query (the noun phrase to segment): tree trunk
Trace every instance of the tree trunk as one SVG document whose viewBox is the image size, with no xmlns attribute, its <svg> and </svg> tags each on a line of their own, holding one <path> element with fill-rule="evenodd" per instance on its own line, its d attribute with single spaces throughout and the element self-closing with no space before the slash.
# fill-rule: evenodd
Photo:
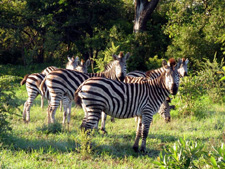
<svg viewBox="0 0 225 169">
<path fill-rule="evenodd" d="M 142 32 L 146 30 L 146 26 L 148 19 L 149 21 L 150 16 L 153 12 L 157 5 L 159 1 L 160 0 L 149 0 L 151 1 L 145 0 L 134 0 L 135 6 L 135 13 L 134 28 L 133 28 L 135 33 L 140 32 Z"/>
</svg>

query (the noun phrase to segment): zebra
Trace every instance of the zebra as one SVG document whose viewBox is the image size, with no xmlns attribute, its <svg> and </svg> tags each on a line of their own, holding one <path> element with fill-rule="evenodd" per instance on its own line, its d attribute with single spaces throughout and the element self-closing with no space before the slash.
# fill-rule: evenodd
<svg viewBox="0 0 225 169">
<path fill-rule="evenodd" d="M 162 63 L 162 67 L 158 69 L 152 70 L 145 72 L 139 71 L 135 71 L 127 73 L 127 76 L 136 77 L 149 77 L 153 79 L 159 76 L 164 70 L 163 71 L 163 66 L 167 64 L 165 60 L 163 60 Z M 169 122 L 170 120 L 170 110 L 175 108 L 174 107 L 174 106 L 169 107 L 169 104 L 171 100 L 171 98 L 167 98 L 163 104 L 161 105 L 159 114 L 164 118 L 166 122 Z M 189 60 L 187 59 L 189 58 L 182 58 L 181 61 L 180 68 L 179 66 L 178 71 L 180 78 L 182 78 L 186 76 L 188 76 L 188 68 L 187 68 Z"/>
<path fill-rule="evenodd" d="M 152 70 L 145 72 L 139 71 L 135 71 L 127 73 L 127 75 L 124 81 L 126 83 L 135 83 L 136 81 L 143 80 L 142 78 L 138 79 L 138 76 L 139 77 L 143 77 L 152 79 L 156 78 L 162 74 L 165 70 L 164 66 L 168 64 L 167 63 L 163 58 L 162 63 L 162 67 L 157 69 Z M 160 108 L 158 113 L 159 113 L 161 117 L 166 121 L 164 122 L 170 122 L 171 117 L 170 115 L 170 111 L 171 109 L 175 109 L 175 107 L 174 105 L 170 106 L 169 103 L 171 102 L 171 98 L 169 96 L 162 104 Z M 182 60 L 178 59 L 181 63 L 178 69 L 178 71 L 180 78 L 185 77 L 183 76 L 188 76 L 188 71 L 187 67 L 189 60 L 188 62 L 188 58 L 182 58 Z M 102 113 L 101 120 L 101 126 L 100 130 L 102 130 L 105 134 L 106 132 L 105 127 L 105 123 L 107 116 L 106 114 Z M 111 116 L 111 121 L 115 121 L 113 116 L 112 118 Z M 135 120 L 136 122 L 138 119 L 138 117 L 136 117 Z M 132 77 L 137 77 L 137 78 L 130 78 Z"/>
<path fill-rule="evenodd" d="M 44 79 L 46 75 L 50 73 L 52 71 L 57 70 L 57 67 L 51 66 L 49 66 L 40 73 L 35 73 L 28 75 L 30 74 L 25 75 L 23 79 L 20 83 L 20 85 L 24 85 L 26 82 L 26 89 L 28 94 L 28 98 L 24 104 L 23 115 L 23 120 L 28 123 L 30 120 L 30 109 L 32 105 L 35 98 L 40 94 L 41 94 L 41 106 L 43 109 L 44 102 L 44 98 L 47 98 L 49 101 L 49 97 L 50 97 L 48 92 L 46 92 L 46 95 L 42 95 L 37 85 L 39 83 Z M 76 59 L 68 57 L 68 61 L 66 69 L 67 68 L 72 68 L 76 69 L 76 67 L 82 67 L 82 65 L 78 65 L 79 63 L 79 59 L 77 56 Z M 83 67 L 85 67 L 84 65 Z"/>
<path fill-rule="evenodd" d="M 80 85 L 81 83 L 91 77 L 103 77 L 108 78 L 119 81 L 123 81 L 126 75 L 126 61 L 129 57 L 130 56 L 129 51 L 124 57 L 123 52 L 120 52 L 118 56 L 117 55 L 113 55 L 114 60 L 107 65 L 106 64 L 105 71 L 101 73 L 82 73 L 70 70 L 64 69 L 59 69 L 55 71 L 48 74 L 42 82 L 40 86 L 40 90 L 44 93 L 43 88 L 45 86 L 48 88 L 50 95 L 51 100 L 49 105 L 48 112 L 48 123 L 54 123 L 55 121 L 55 113 L 60 101 L 61 100 L 63 96 L 67 96 L 69 101 L 67 105 L 67 109 L 71 110 L 71 105 L 74 98 L 74 94 L 76 90 Z M 67 122 L 69 126 L 70 120 L 70 113 L 68 113 Z M 67 115 L 65 112 L 63 118 L 63 123 L 65 123 L 65 120 Z"/>
<path fill-rule="evenodd" d="M 100 77 L 91 78 L 82 83 L 75 93 L 75 101 L 77 105 L 81 105 L 85 113 L 85 116 L 82 123 L 82 127 L 86 130 L 90 129 L 97 128 L 99 119 L 102 111 L 109 115 L 118 118 L 124 119 L 139 116 L 135 141 L 133 148 L 137 153 L 138 150 L 139 138 L 142 137 L 141 151 L 145 151 L 146 147 L 146 139 L 148 135 L 150 123 L 151 123 L 153 115 L 158 111 L 160 106 L 163 102 L 169 95 L 169 94 L 176 95 L 178 91 L 180 77 L 177 71 L 180 63 L 176 63 L 175 59 L 169 59 L 168 65 L 164 66 L 165 72 L 161 74 L 158 78 L 149 80 L 151 79 L 146 78 L 136 83 L 126 83 Z"/>
</svg>

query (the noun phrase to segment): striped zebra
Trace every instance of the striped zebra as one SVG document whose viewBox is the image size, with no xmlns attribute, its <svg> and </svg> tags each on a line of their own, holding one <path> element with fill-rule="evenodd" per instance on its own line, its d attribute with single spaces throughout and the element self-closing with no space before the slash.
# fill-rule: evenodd
<svg viewBox="0 0 225 169">
<path fill-rule="evenodd" d="M 50 66 L 43 70 L 42 73 L 34 73 L 29 75 L 25 75 L 23 79 L 20 83 L 22 85 L 24 85 L 26 82 L 26 89 L 28 94 L 28 98 L 24 104 L 23 115 L 23 119 L 25 122 L 29 122 L 30 120 L 30 109 L 32 105 L 35 98 L 40 94 L 41 94 L 41 106 L 43 109 L 44 102 L 44 98 L 47 98 L 49 101 L 49 97 L 50 97 L 48 92 L 44 92 L 46 93 L 46 95 L 42 95 L 37 85 L 39 82 L 40 84 L 45 77 L 47 73 L 48 74 L 52 71 L 56 70 L 57 68 L 53 66 Z M 72 68 L 72 66 L 75 70 L 77 66 L 80 69 L 79 67 L 85 67 L 81 65 L 78 65 L 79 60 L 78 56 L 76 59 L 68 57 L 68 61 L 66 69 L 67 68 Z"/>
<path fill-rule="evenodd" d="M 138 79 L 138 77 L 143 77 L 152 79 L 156 78 L 162 74 L 165 70 L 164 66 L 168 64 L 167 63 L 164 59 L 162 62 L 162 67 L 157 69 L 152 70 L 145 72 L 139 71 L 135 71 L 127 73 L 127 75 L 124 81 L 126 83 L 134 83 L 138 81 L 138 80 L 142 80 L 142 78 Z M 174 107 L 169 105 L 171 99 L 168 97 L 162 104 L 160 108 L 158 113 L 159 113 L 161 117 L 166 121 L 164 122 L 170 122 L 171 117 L 170 114 L 170 110 L 175 108 Z M 178 69 L 178 71 L 180 78 L 181 78 L 188 75 L 188 71 L 187 66 L 189 61 L 187 60 L 189 59 L 182 58 L 182 60 L 178 59 L 181 63 Z M 105 128 L 105 124 L 107 116 L 106 114 L 102 113 L 101 119 L 101 127 L 100 129 L 104 132 L 106 132 Z M 112 118 L 111 116 L 111 121 L 115 121 L 113 116 Z M 138 117 L 136 117 L 135 120 L 136 122 L 138 119 Z M 137 77 L 137 79 L 135 78 L 130 78 L 133 77 Z"/>
<path fill-rule="evenodd" d="M 151 77 L 149 78 L 153 79 L 157 77 L 164 72 L 163 66 L 167 64 L 165 60 L 163 60 L 162 63 L 162 67 L 158 69 L 152 70 L 145 72 L 139 71 L 135 71 L 127 73 L 127 76 L 138 77 Z M 171 102 L 167 102 L 171 100 L 170 98 L 167 98 L 160 108 L 159 114 L 164 118 L 166 122 L 169 122 L 170 120 L 170 110 L 174 108 L 174 106 L 170 107 L 169 108 L 169 103 Z M 188 62 L 189 62 L 188 58 L 182 58 L 180 66 L 178 69 L 178 71 L 180 78 L 183 78 L 184 76 L 188 76 Z"/>
<path fill-rule="evenodd" d="M 136 77 L 144 77 L 157 78 L 160 74 L 164 72 L 164 65 L 165 65 L 168 63 L 164 60 L 162 60 L 162 67 L 157 69 L 150 70 L 145 72 L 136 70 L 131 72 L 127 73 L 127 76 Z M 180 68 L 179 66 L 178 72 L 180 76 L 181 77 L 188 76 L 188 67 L 187 67 L 189 62 L 188 58 L 182 58 Z"/>
<path fill-rule="evenodd" d="M 91 78 L 85 81 L 77 90 L 75 94 L 75 102 L 79 105 L 81 104 L 85 114 L 82 125 L 86 130 L 90 129 L 97 128 L 100 117 L 102 112 L 114 117 L 124 119 L 138 116 L 139 118 L 136 135 L 135 142 L 132 148 L 136 151 L 138 151 L 138 146 L 140 137 L 142 137 L 141 151 L 145 151 L 146 147 L 146 139 L 148 135 L 150 124 L 152 120 L 153 116 L 159 109 L 164 100 L 169 96 L 169 94 L 175 95 L 178 91 L 179 83 L 179 75 L 177 71 L 179 66 L 174 59 L 169 59 L 168 65 L 164 66 L 165 72 L 161 74 L 158 78 L 150 80 L 146 78 L 136 83 L 125 83 L 104 78 L 99 77 Z"/>
<path fill-rule="evenodd" d="M 60 101 L 61 100 L 63 96 L 67 96 L 69 101 L 69 102 L 66 108 L 71 109 L 72 100 L 74 99 L 74 94 L 77 89 L 83 81 L 91 77 L 102 77 L 109 78 L 114 80 L 123 81 L 126 75 L 126 61 L 129 57 L 130 55 L 128 52 L 124 57 L 122 52 L 117 56 L 118 55 L 113 55 L 113 61 L 107 65 L 104 72 L 100 73 L 82 73 L 70 70 L 64 69 L 59 69 L 47 75 L 40 85 L 40 89 L 43 93 L 43 87 L 45 86 L 48 88 L 50 95 L 51 100 L 49 105 L 48 112 L 48 123 L 54 123 L 55 121 L 55 113 Z M 71 113 L 67 114 L 64 113 L 63 119 L 63 123 L 65 123 L 66 115 L 68 115 L 67 120 L 68 125 L 69 125 L 70 119 L 70 114 Z"/>
</svg>

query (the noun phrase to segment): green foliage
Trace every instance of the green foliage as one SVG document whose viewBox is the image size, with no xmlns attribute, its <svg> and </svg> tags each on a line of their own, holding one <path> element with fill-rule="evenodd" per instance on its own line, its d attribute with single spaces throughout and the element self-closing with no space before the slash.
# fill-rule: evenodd
<svg viewBox="0 0 225 169">
<path fill-rule="evenodd" d="M 96 72 L 103 72 L 105 70 L 105 66 L 111 61 L 113 60 L 112 55 L 114 54 L 118 55 L 118 52 L 119 46 L 115 46 L 114 43 L 115 42 L 112 42 L 112 46 L 109 48 L 108 48 L 104 51 L 100 53 L 98 58 L 93 57 L 95 58 L 91 59 L 96 62 L 96 68 L 94 68 L 98 71 Z"/>
<path fill-rule="evenodd" d="M 51 134 L 49 133 L 54 134 L 62 132 L 62 125 L 61 124 L 56 122 L 57 123 L 52 124 L 44 125 L 40 128 L 36 129 L 39 131 L 44 134 Z"/>
<path fill-rule="evenodd" d="M 207 115 L 206 113 L 209 108 L 210 104 L 206 103 L 202 105 L 202 100 L 203 100 L 205 96 L 209 97 L 209 100 L 214 103 L 222 103 L 223 101 L 223 94 L 225 90 L 224 82 L 223 84 L 219 79 L 221 78 L 221 74 L 218 74 L 224 64 L 223 59 L 219 64 L 216 58 L 215 56 L 213 62 L 211 62 L 207 59 L 201 64 L 202 70 L 196 72 L 196 75 L 192 75 L 188 77 L 181 79 L 178 96 L 180 100 L 178 108 L 180 113 L 181 111 L 183 115 L 193 115 L 200 118 L 204 117 Z"/>
<path fill-rule="evenodd" d="M 213 145 L 213 152 L 208 154 L 205 156 L 206 162 L 208 165 L 214 168 L 225 168 L 225 150 L 224 143 L 222 143 L 220 147 L 214 147 Z"/>
<path fill-rule="evenodd" d="M 160 152 L 160 155 L 154 163 L 161 168 L 205 168 L 203 167 L 212 168 L 224 168 L 225 166 L 225 150 L 223 142 L 220 147 L 216 147 L 212 146 L 213 150 L 210 154 L 203 149 L 205 149 L 205 145 L 198 141 L 188 141 L 184 139 L 180 138 L 173 146 L 167 146 L 162 149 L 164 150 Z"/>
<path fill-rule="evenodd" d="M 12 89 L 15 85 L 13 84 L 20 78 L 13 76 L 6 76 L 6 75 L 0 77 L 0 138 L 1 140 L 1 136 L 11 130 L 11 128 L 8 120 L 8 116 L 12 114 L 13 114 L 13 111 L 18 107 L 18 103 L 17 105 L 14 100 L 16 99 L 15 94 L 12 90 Z"/>
<path fill-rule="evenodd" d="M 218 72 L 224 75 L 225 73 L 225 66 L 222 67 L 223 71 L 224 72 Z M 221 80 L 225 80 L 225 76 L 223 76 L 220 80 L 221 82 Z"/>
<path fill-rule="evenodd" d="M 91 141 L 92 141 L 94 132 L 95 132 L 94 130 L 90 131 L 86 131 L 86 133 L 84 130 L 80 130 L 79 133 L 79 138 L 75 139 L 76 147 L 77 147 L 76 151 L 77 151 L 82 155 L 82 159 L 87 159 L 91 157 L 92 151 L 93 149 Z"/>
<path fill-rule="evenodd" d="M 210 0 L 206 2 L 201 3 L 200 1 L 184 0 L 178 0 L 174 1 L 171 1 L 167 11 L 168 22 L 165 27 L 165 32 L 171 39 L 172 43 L 168 47 L 166 55 L 170 57 L 175 57 L 180 56 L 189 58 L 193 63 L 193 69 L 198 69 L 198 62 L 205 58 L 213 60 L 213 55 L 216 51 L 218 54 L 218 58 L 222 58 L 224 50 L 224 38 L 223 38 L 225 31 L 224 29 L 220 29 L 225 26 L 225 19 L 223 11 L 225 10 L 225 2 L 218 0 Z"/>
<path fill-rule="evenodd" d="M 156 69 L 162 66 L 162 60 L 164 59 L 160 59 L 159 60 L 158 55 L 156 55 L 152 58 L 149 58 L 146 64 L 147 65 L 147 69 L 149 70 Z"/>
<path fill-rule="evenodd" d="M 160 156 L 158 157 L 158 161 L 154 161 L 156 162 L 154 163 L 162 168 L 198 168 L 198 161 L 202 156 L 204 151 L 203 150 L 204 145 L 201 143 L 200 142 L 188 141 L 184 139 L 180 138 L 173 146 L 170 146 L 164 147 L 163 151 L 160 152 Z"/>
</svg>

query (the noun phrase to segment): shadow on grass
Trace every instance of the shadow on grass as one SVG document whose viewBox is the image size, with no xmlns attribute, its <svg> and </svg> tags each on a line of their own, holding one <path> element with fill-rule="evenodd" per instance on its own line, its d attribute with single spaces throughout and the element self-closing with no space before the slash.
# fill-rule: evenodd
<svg viewBox="0 0 225 169">
<path fill-rule="evenodd" d="M 10 134 L 6 135 L 2 141 L 2 147 L 6 149 L 10 149 L 12 151 L 24 151 L 28 153 L 41 150 L 45 153 L 49 153 L 49 151 L 54 152 L 66 153 L 67 152 L 75 152 L 79 155 L 81 155 L 80 152 L 81 145 L 83 140 L 75 139 L 75 137 L 80 135 L 80 130 L 74 130 L 70 132 L 64 131 L 64 130 L 61 124 L 56 124 L 51 126 L 44 126 L 36 129 L 38 135 L 35 134 L 33 139 L 32 137 L 26 138 L 21 133 L 21 137 Z M 99 142 L 95 140 L 92 140 L 92 151 L 91 156 L 104 156 L 106 155 L 112 158 L 117 159 L 117 158 L 124 159 L 130 157 L 134 157 L 138 158 L 140 156 L 147 156 L 151 158 L 155 158 L 159 156 L 160 151 L 162 147 L 159 143 L 153 143 L 150 147 L 147 143 L 147 148 L 145 153 L 140 152 L 136 153 L 132 148 L 134 142 L 135 136 L 135 132 L 131 132 L 133 133 L 123 135 L 119 134 L 108 134 L 103 136 L 103 137 L 116 138 L 122 138 L 123 142 L 121 139 L 116 139 L 109 143 L 105 143 Z M 175 142 L 178 138 L 170 135 L 159 135 L 161 134 L 155 135 L 149 134 L 147 140 L 155 139 L 159 139 L 163 143 L 171 142 Z M 102 134 L 98 133 L 93 137 L 102 137 Z M 63 132 L 63 138 L 60 137 Z M 141 144 L 141 139 L 139 144 Z"/>
<path fill-rule="evenodd" d="M 1 144 L 0 144 L 2 148 L 9 149 L 12 151 L 20 151 L 22 150 L 28 153 L 32 152 L 33 151 L 42 149 L 46 154 L 50 150 L 54 152 L 67 152 L 76 151 L 78 145 L 73 137 L 70 137 L 71 134 L 75 135 L 77 133 L 75 132 L 71 133 L 69 132 L 67 133 L 68 137 L 66 138 L 61 138 L 56 135 L 64 132 L 66 133 L 62 127 L 61 124 L 55 124 L 50 126 L 44 126 L 40 128 L 37 128 L 38 134 L 35 138 L 25 138 L 21 133 L 21 137 L 17 136 L 16 136 L 12 133 L 5 134 L 5 135 L 0 138 Z"/>
</svg>

